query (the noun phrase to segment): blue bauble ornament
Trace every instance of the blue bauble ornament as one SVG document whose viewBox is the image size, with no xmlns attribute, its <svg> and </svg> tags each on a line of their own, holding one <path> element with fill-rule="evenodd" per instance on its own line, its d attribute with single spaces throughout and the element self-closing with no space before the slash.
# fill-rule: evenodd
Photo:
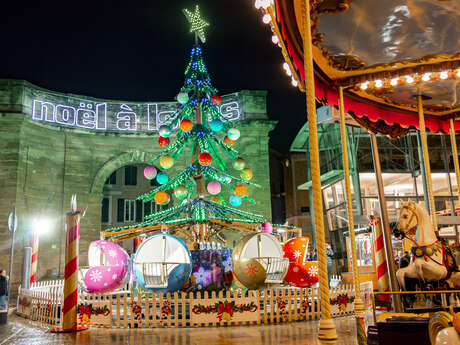
<svg viewBox="0 0 460 345">
<path fill-rule="evenodd" d="M 166 173 L 162 172 L 161 172 L 159 173 L 158 173 L 156 178 L 158 183 L 161 185 L 163 185 L 167 183 L 169 179 L 168 175 Z"/>
<path fill-rule="evenodd" d="M 217 119 L 215 119 L 210 122 L 210 127 L 212 131 L 217 132 L 221 131 L 223 128 L 223 122 Z"/>
<path fill-rule="evenodd" d="M 169 137 L 171 133 L 171 129 L 170 127 L 166 125 L 162 125 L 161 127 L 160 125 L 159 132 L 160 136 L 165 137 Z"/>
<path fill-rule="evenodd" d="M 235 195 L 231 195 L 229 200 L 231 205 L 235 207 L 236 207 L 240 206 L 242 202 L 242 198 L 238 197 Z"/>
</svg>

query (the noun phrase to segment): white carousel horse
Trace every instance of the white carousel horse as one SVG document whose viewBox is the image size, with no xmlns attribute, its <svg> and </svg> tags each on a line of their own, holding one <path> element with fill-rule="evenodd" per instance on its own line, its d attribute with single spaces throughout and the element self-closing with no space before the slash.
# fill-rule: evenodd
<svg viewBox="0 0 460 345">
<path fill-rule="evenodd" d="M 447 278 L 448 272 L 444 262 L 443 248 L 442 243 L 438 240 L 432 225 L 430 217 L 425 209 L 411 200 L 407 202 L 402 202 L 399 219 L 396 228 L 400 232 L 410 239 L 413 244 L 411 252 L 414 259 L 409 266 L 397 270 L 396 275 L 401 288 L 405 291 L 405 278 L 417 278 L 424 282 L 425 279 L 437 281 Z M 449 285 L 460 287 L 460 272 L 453 272 L 447 281 Z"/>
</svg>

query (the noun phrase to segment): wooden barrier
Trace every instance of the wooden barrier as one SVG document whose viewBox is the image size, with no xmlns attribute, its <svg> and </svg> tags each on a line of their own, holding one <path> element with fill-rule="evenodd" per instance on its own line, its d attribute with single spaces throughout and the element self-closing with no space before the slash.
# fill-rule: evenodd
<svg viewBox="0 0 460 345">
<path fill-rule="evenodd" d="M 163 294 L 155 294 L 143 291 L 137 292 L 123 291 L 100 295 L 79 293 L 79 323 L 85 323 L 90 317 L 92 326 L 124 328 L 195 327 L 205 327 L 223 325 L 245 325 L 279 323 L 309 320 L 320 320 L 320 297 L 317 289 L 302 289 L 290 287 L 275 287 L 266 290 L 228 291 L 193 293 L 178 292 Z M 19 289 L 18 306 L 17 313 L 22 316 L 54 326 L 59 326 L 62 321 L 61 307 L 63 298 L 62 289 L 63 281 L 36 282 L 30 290 Z M 330 289 L 332 316 L 337 317 L 353 314 L 354 290 L 352 286 L 339 285 Z"/>
</svg>

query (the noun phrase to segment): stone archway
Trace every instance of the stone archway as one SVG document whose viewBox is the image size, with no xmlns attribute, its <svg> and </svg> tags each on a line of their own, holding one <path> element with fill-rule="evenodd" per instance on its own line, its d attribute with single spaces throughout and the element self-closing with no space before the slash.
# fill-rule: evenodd
<svg viewBox="0 0 460 345">
<path fill-rule="evenodd" d="M 126 165 L 137 163 L 149 164 L 158 154 L 137 150 L 131 150 L 115 157 L 106 162 L 97 172 L 94 178 L 90 188 L 90 194 L 101 194 L 104 186 L 105 182 L 112 172 Z"/>
</svg>

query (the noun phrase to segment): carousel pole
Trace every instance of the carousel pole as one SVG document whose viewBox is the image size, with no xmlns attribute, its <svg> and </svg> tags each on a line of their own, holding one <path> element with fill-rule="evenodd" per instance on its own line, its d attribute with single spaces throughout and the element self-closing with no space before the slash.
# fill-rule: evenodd
<svg viewBox="0 0 460 345">
<path fill-rule="evenodd" d="M 417 95 L 418 110 L 421 139 L 422 149 L 424 164 L 427 186 L 428 198 L 431 216 L 432 221 L 434 230 L 437 234 L 437 223 L 436 212 L 433 195 L 430 164 L 429 158 L 427 141 L 425 124 L 423 106 L 422 95 Z"/>
<path fill-rule="evenodd" d="M 301 0 L 302 12 L 303 36 L 304 59 L 305 79 L 305 84 L 309 131 L 310 160 L 312 176 L 312 184 L 314 207 L 314 216 L 318 256 L 321 306 L 321 318 L 319 322 L 318 338 L 321 344 L 336 344 L 337 336 L 335 325 L 331 317 L 331 312 L 329 288 L 327 269 L 325 240 L 323 210 L 321 190 L 320 169 L 317 128 L 313 64 L 310 13 L 310 4 L 309 0 Z"/>
<path fill-rule="evenodd" d="M 31 238 L 30 242 L 30 246 L 32 249 L 31 263 L 30 274 L 30 286 L 32 286 L 32 284 L 36 282 L 37 278 L 38 255 L 39 243 L 39 235 L 37 230 L 33 229 Z"/>
<path fill-rule="evenodd" d="M 393 249 L 390 231 L 391 232 L 387 210 L 381 169 L 379 153 L 378 150 L 376 134 L 371 132 L 371 146 L 377 185 L 381 219 L 383 228 L 384 242 L 390 278 L 391 291 L 399 291 L 398 283 L 396 279 Z M 402 312 L 402 304 L 399 295 L 394 295 L 393 300 L 396 313 Z"/>
<path fill-rule="evenodd" d="M 356 252 L 354 222 L 352 202 L 349 166 L 348 148 L 345 118 L 343 92 L 343 88 L 339 86 L 339 99 L 340 121 L 340 126 L 342 150 L 343 166 L 345 185 L 346 199 L 348 218 L 349 229 L 351 244 L 353 277 L 354 277 L 355 296 L 354 307 L 356 316 L 358 341 L 359 344 L 366 344 L 366 335 L 364 321 L 364 306 L 360 294 L 360 285 Z"/>
<path fill-rule="evenodd" d="M 457 184 L 458 192 L 458 196 L 460 200 L 460 167 L 459 163 L 457 147 L 455 135 L 454 121 L 452 117 L 449 121 L 450 129 L 450 136 L 452 149 L 453 159 L 455 169 Z M 454 213 L 455 215 L 455 211 L 454 209 Z"/>
</svg>

